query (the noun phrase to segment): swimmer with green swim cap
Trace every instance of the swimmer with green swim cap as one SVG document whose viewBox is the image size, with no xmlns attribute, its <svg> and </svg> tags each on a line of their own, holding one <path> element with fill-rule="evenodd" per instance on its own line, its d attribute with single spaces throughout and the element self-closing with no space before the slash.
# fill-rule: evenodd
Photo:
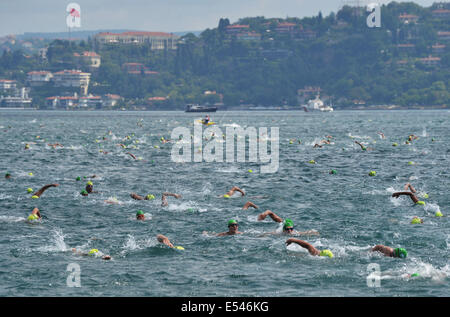
<svg viewBox="0 0 450 317">
<path fill-rule="evenodd" d="M 308 250 L 309 253 L 314 256 L 327 256 L 331 258 L 333 257 L 333 253 L 329 250 L 324 250 L 320 251 L 313 246 L 309 243 L 302 240 L 291 238 L 286 241 L 286 245 L 290 245 L 291 243 L 295 243 Z"/>
<path fill-rule="evenodd" d="M 6 172 L 5 177 L 5 179 L 7 179 L 11 178 L 11 174 L 8 172 Z"/>
<path fill-rule="evenodd" d="M 294 224 L 292 220 L 290 219 L 285 219 L 284 222 L 283 221 L 283 219 L 270 210 L 266 210 L 266 211 L 258 215 L 258 221 L 262 221 L 263 220 L 268 216 L 274 221 L 278 223 L 283 223 L 283 225 L 283 229 L 282 234 L 289 235 L 316 235 L 320 234 L 318 232 L 314 230 L 310 230 L 305 232 L 294 231 Z M 276 234 L 281 234 L 278 232 L 272 232 L 264 234 L 263 235 L 263 236 Z"/>
<path fill-rule="evenodd" d="M 88 196 L 88 192 L 85 190 L 83 190 L 79 193 L 83 196 Z"/>
<path fill-rule="evenodd" d="M 225 236 L 229 235 L 242 234 L 242 232 L 239 232 L 238 229 L 239 224 L 238 223 L 235 219 L 230 219 L 227 224 L 230 231 L 224 232 L 217 234 L 217 236 Z"/>
<path fill-rule="evenodd" d="M 145 220 L 145 215 L 143 211 L 142 210 L 138 210 L 136 214 L 136 219 L 139 220 Z"/>
<path fill-rule="evenodd" d="M 402 248 L 393 248 L 382 245 L 377 245 L 370 250 L 373 252 L 380 252 L 384 254 L 386 256 L 400 258 L 405 258 L 407 257 L 407 253 L 406 249 Z"/>
<path fill-rule="evenodd" d="M 372 148 L 368 148 L 363 145 L 363 144 L 358 141 L 356 141 L 354 142 L 360 146 L 362 151 L 373 150 Z"/>
</svg>

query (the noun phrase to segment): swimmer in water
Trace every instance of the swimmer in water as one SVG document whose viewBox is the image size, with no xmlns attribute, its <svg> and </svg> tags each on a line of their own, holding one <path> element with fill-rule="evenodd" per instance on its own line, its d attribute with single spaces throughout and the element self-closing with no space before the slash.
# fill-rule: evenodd
<svg viewBox="0 0 450 317">
<path fill-rule="evenodd" d="M 241 209 L 246 210 L 250 207 L 257 209 L 258 209 L 258 206 L 253 203 L 249 201 L 243 206 L 243 208 Z"/>
<path fill-rule="evenodd" d="M 302 240 L 297 239 L 293 238 L 291 238 L 286 241 L 286 245 L 290 245 L 291 243 L 295 243 L 308 250 L 309 253 L 314 256 L 327 256 L 331 258 L 333 257 L 333 253 L 329 250 L 324 250 L 320 251 L 313 246 L 309 243 Z"/>
<path fill-rule="evenodd" d="M 157 238 L 158 242 L 159 242 L 168 246 L 171 248 L 174 248 L 173 244 L 170 241 L 167 237 L 161 234 L 158 234 L 156 238 Z"/>
<path fill-rule="evenodd" d="M 154 199 L 154 196 L 150 194 L 146 195 L 148 196 L 143 197 L 135 193 L 132 193 L 130 194 L 131 198 L 132 198 L 136 200 L 150 200 Z"/>
<path fill-rule="evenodd" d="M 236 186 L 232 186 L 234 187 L 224 195 L 222 196 L 218 196 L 221 197 L 229 198 L 237 191 L 239 192 L 243 195 L 241 196 L 245 196 L 245 192 L 243 190 Z"/>
<path fill-rule="evenodd" d="M 410 189 L 410 191 L 400 192 L 396 192 L 392 194 L 392 197 L 398 198 L 400 196 L 405 195 L 410 197 L 415 204 L 419 202 L 419 200 L 417 196 L 415 195 L 416 191 L 413 186 L 409 183 L 407 183 L 404 188 L 406 190 Z"/>
<path fill-rule="evenodd" d="M 85 189 L 89 194 L 94 193 L 100 193 L 97 191 L 93 191 L 93 183 L 92 181 L 88 181 L 86 185 Z"/>
<path fill-rule="evenodd" d="M 5 177 L 5 179 L 10 179 L 11 178 L 11 174 L 8 172 L 6 172 Z"/>
<path fill-rule="evenodd" d="M 288 219 L 286 219 L 283 224 L 283 230 L 281 234 L 287 235 L 319 235 L 319 232 L 318 232 L 314 230 L 309 230 L 305 232 L 294 231 L 294 225 L 292 220 Z M 282 223 L 283 219 L 271 211 L 267 210 L 259 215 L 258 216 L 258 221 L 262 221 L 263 220 L 268 216 L 274 221 L 278 223 Z M 270 232 L 263 235 L 275 234 L 279 234 L 281 233 L 275 232 Z"/>
<path fill-rule="evenodd" d="M 379 252 L 383 253 L 386 256 L 393 257 L 406 258 L 407 256 L 407 251 L 403 248 L 393 248 L 382 245 L 376 245 L 370 250 L 373 252 Z"/>
<path fill-rule="evenodd" d="M 27 150 L 31 147 L 30 146 L 27 142 L 27 145 L 26 143 L 24 149 Z"/>
<path fill-rule="evenodd" d="M 38 220 L 42 219 L 39 209 L 36 207 L 35 207 L 32 212 L 28 217 L 27 220 L 29 221 Z"/>
<path fill-rule="evenodd" d="M 52 187 L 57 187 L 60 185 L 58 184 L 50 184 L 43 186 L 43 187 L 33 194 L 32 196 L 35 196 L 40 197 L 44 192 L 45 191 L 49 188 Z"/>
<path fill-rule="evenodd" d="M 385 139 L 385 135 L 381 132 L 377 132 L 377 134 L 379 134 L 382 139 Z"/>
<path fill-rule="evenodd" d="M 418 139 L 419 137 L 413 134 L 412 134 L 408 136 L 408 141 L 411 142 L 414 140 Z"/>
<path fill-rule="evenodd" d="M 229 231 L 225 232 L 223 232 L 216 235 L 219 236 L 225 236 L 230 235 L 241 234 L 243 233 L 238 231 L 238 226 L 239 226 L 237 221 L 233 219 L 232 219 L 228 221 L 228 225 Z"/>
<path fill-rule="evenodd" d="M 109 255 L 102 255 L 100 251 L 96 249 L 91 249 L 88 253 L 77 250 L 74 248 L 72 248 L 72 250 L 75 254 L 83 256 L 102 256 L 100 257 L 104 260 L 110 260 L 111 258 L 111 256 Z"/>
<path fill-rule="evenodd" d="M 54 147 L 52 148 L 56 149 L 56 147 L 62 147 L 64 146 L 59 143 L 55 143 L 53 144 L 46 144 L 49 146 Z"/>
<path fill-rule="evenodd" d="M 135 155 L 131 154 L 133 153 L 128 152 L 125 154 L 129 154 L 132 158 L 136 160 L 137 158 L 136 159 Z"/>
<path fill-rule="evenodd" d="M 361 147 L 362 151 L 370 150 L 374 150 L 371 148 L 366 148 L 364 145 L 357 141 L 354 142 L 359 145 Z"/>
<path fill-rule="evenodd" d="M 180 194 L 177 194 L 165 192 L 162 195 L 162 201 L 161 206 L 166 207 L 164 206 L 168 206 L 168 203 L 166 198 L 167 196 L 171 196 L 176 198 L 178 199 L 182 197 Z"/>
<path fill-rule="evenodd" d="M 145 215 L 143 211 L 142 210 L 138 210 L 136 214 L 136 218 L 137 220 L 141 220 L 144 221 L 145 219 Z"/>
<path fill-rule="evenodd" d="M 316 147 L 322 148 L 323 146 L 316 143 L 313 147 L 314 148 L 318 148 Z"/>
</svg>

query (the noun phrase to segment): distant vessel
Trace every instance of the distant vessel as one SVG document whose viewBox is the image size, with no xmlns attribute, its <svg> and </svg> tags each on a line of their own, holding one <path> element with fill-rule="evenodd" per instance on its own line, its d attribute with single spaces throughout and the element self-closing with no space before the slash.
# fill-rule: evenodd
<svg viewBox="0 0 450 317">
<path fill-rule="evenodd" d="M 309 112 L 310 111 L 333 112 L 331 111 L 335 110 L 330 106 L 328 105 L 324 105 L 323 101 L 319 98 L 319 95 L 317 95 L 315 99 L 313 99 L 308 102 L 307 107 L 304 107 L 305 111 Z"/>
<path fill-rule="evenodd" d="M 213 106 L 201 106 L 197 104 L 189 104 L 185 106 L 187 107 L 186 108 L 185 112 L 215 112 L 217 111 L 217 107 Z"/>
</svg>

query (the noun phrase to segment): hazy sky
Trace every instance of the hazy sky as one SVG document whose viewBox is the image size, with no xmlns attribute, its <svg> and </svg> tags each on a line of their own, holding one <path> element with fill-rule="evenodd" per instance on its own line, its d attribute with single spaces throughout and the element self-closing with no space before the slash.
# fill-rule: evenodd
<svg viewBox="0 0 450 317">
<path fill-rule="evenodd" d="M 320 11 L 326 16 L 332 11 L 337 12 L 338 8 L 344 4 L 353 1 L 337 0 L 73 0 L 0 0 L 0 36 L 11 34 L 21 34 L 25 32 L 56 32 L 67 31 L 66 22 L 66 6 L 73 1 L 81 5 L 81 26 L 78 30 L 119 29 L 133 29 L 147 31 L 162 31 L 166 32 L 189 31 L 199 31 L 209 28 L 217 27 L 219 19 L 223 17 L 229 18 L 231 23 L 236 22 L 239 18 L 259 16 L 272 17 L 297 17 L 314 16 Z M 430 6 L 435 0 L 415 0 L 414 2 L 424 6 Z M 386 0 L 359 0 L 363 3 L 377 2 L 381 4 L 391 2 Z M 446 2 L 450 0 L 439 0 L 439 2 Z M 404 2 L 404 0 L 397 0 L 397 2 Z"/>
</svg>

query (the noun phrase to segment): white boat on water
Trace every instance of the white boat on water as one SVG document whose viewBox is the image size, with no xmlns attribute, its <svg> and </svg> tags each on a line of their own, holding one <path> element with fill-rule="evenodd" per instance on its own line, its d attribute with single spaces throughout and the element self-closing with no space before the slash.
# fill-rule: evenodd
<svg viewBox="0 0 450 317">
<path fill-rule="evenodd" d="M 316 111 L 327 112 L 331 112 L 334 110 L 331 106 L 327 105 L 325 105 L 321 99 L 320 100 L 319 95 L 317 95 L 315 99 L 310 100 L 305 108 L 305 111 Z"/>
</svg>

